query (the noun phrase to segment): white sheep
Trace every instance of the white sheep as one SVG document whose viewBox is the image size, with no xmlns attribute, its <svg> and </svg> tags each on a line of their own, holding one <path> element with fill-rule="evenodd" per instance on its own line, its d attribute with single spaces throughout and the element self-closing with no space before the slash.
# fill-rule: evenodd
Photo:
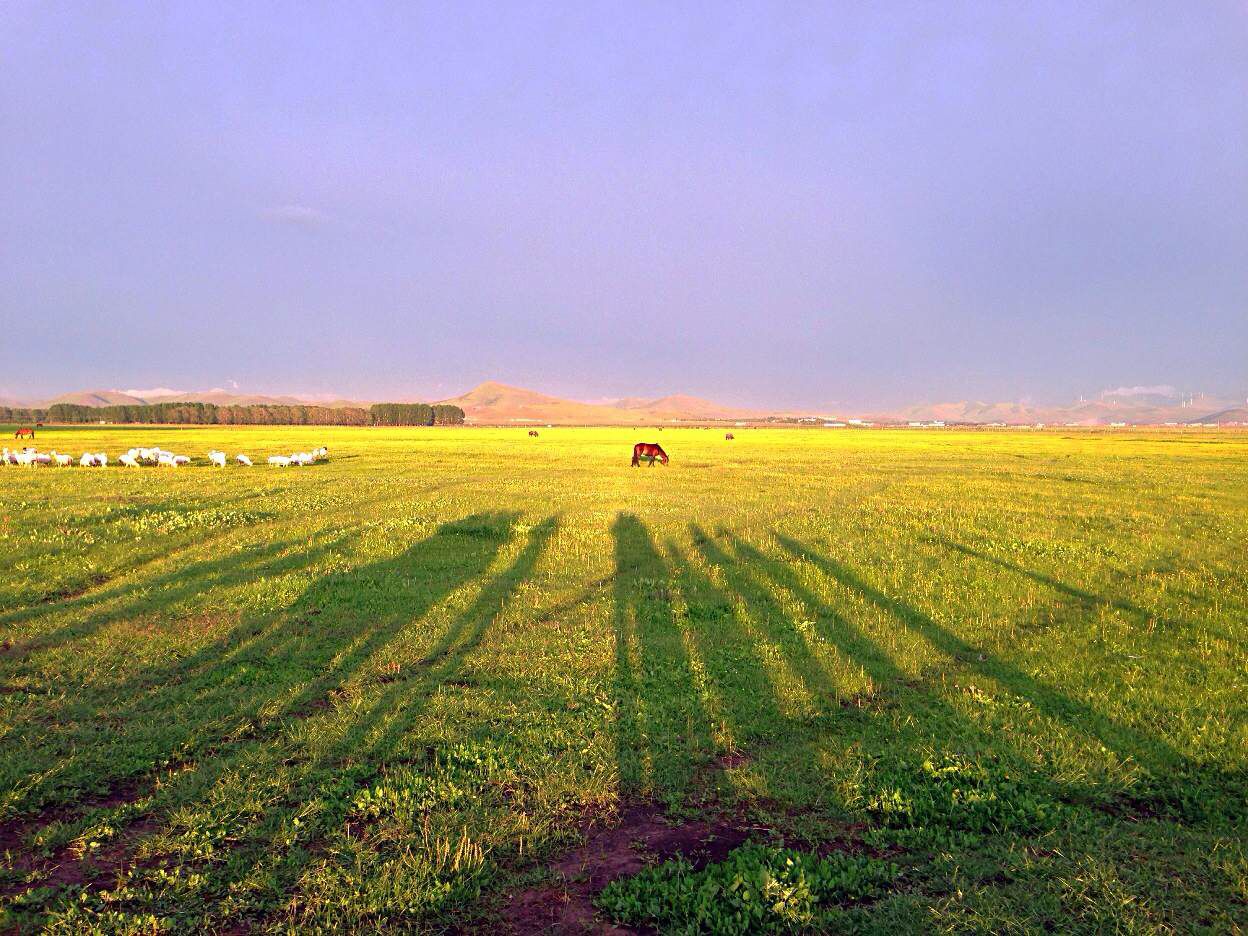
<svg viewBox="0 0 1248 936">
<path fill-rule="evenodd" d="M 161 452 L 157 457 L 157 464 L 162 467 L 175 467 L 177 466 L 173 456 L 170 454 Z"/>
<path fill-rule="evenodd" d="M 241 453 L 236 455 L 236 461 L 241 465 L 248 467 L 252 467 L 252 460 L 246 455 Z"/>
<path fill-rule="evenodd" d="M 119 461 L 123 466 L 135 468 L 140 468 L 141 464 L 136 456 L 130 452 L 127 452 L 119 457 Z"/>
<path fill-rule="evenodd" d="M 84 452 L 79 461 L 80 466 L 85 467 L 95 467 L 95 455 L 88 452 Z"/>
<path fill-rule="evenodd" d="M 191 461 L 190 456 L 180 455 L 175 455 L 173 458 L 175 465 L 180 466 L 190 465 Z"/>
<path fill-rule="evenodd" d="M 211 464 L 215 467 L 226 468 L 226 455 L 223 451 L 213 450 L 208 452 L 208 457 Z"/>
<path fill-rule="evenodd" d="M 267 461 L 270 467 L 287 467 L 291 465 L 291 460 L 288 456 L 275 455 L 269 457 Z"/>
<path fill-rule="evenodd" d="M 70 455 L 57 453 L 54 449 L 51 454 L 53 460 L 58 467 L 67 467 L 71 465 L 73 460 Z"/>
<path fill-rule="evenodd" d="M 95 454 L 96 465 L 100 467 L 106 467 L 109 460 L 107 454 L 102 452 L 100 452 Z"/>
<path fill-rule="evenodd" d="M 317 460 L 328 460 L 328 449 L 323 446 L 314 449 L 312 455 Z"/>
</svg>

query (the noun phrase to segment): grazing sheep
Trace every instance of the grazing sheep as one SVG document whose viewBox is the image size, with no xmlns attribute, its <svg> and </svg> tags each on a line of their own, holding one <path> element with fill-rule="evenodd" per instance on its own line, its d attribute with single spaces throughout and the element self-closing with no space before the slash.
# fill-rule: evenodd
<svg viewBox="0 0 1248 936">
<path fill-rule="evenodd" d="M 162 467 L 177 467 L 177 465 L 172 454 L 162 452 L 157 457 L 157 464 Z"/>
<path fill-rule="evenodd" d="M 226 468 L 226 454 L 221 451 L 214 450 L 207 453 L 211 464 L 215 467 Z"/>
<path fill-rule="evenodd" d="M 57 453 L 54 449 L 50 454 L 57 467 L 67 467 L 71 465 L 73 460 L 71 455 Z"/>
<path fill-rule="evenodd" d="M 275 455 L 268 458 L 268 464 L 272 467 L 287 467 L 291 465 L 291 460 L 288 456 Z"/>
<path fill-rule="evenodd" d="M 236 455 L 236 460 L 239 464 L 250 468 L 253 464 L 251 459 L 246 455 L 241 453 Z"/>
<path fill-rule="evenodd" d="M 34 464 L 41 466 L 50 466 L 52 463 L 52 459 L 51 454 L 35 452 L 34 455 Z"/>
<path fill-rule="evenodd" d="M 142 467 L 138 459 L 134 454 L 127 452 L 119 457 L 119 463 L 127 467 L 138 468 Z"/>
<path fill-rule="evenodd" d="M 173 459 L 175 466 L 183 466 L 188 465 L 192 462 L 190 456 L 180 455 L 174 455 Z"/>
<path fill-rule="evenodd" d="M 95 462 L 98 467 L 107 467 L 109 459 L 106 453 L 100 452 L 95 454 Z"/>
<path fill-rule="evenodd" d="M 96 463 L 95 460 L 95 456 L 91 453 L 84 452 L 79 461 L 80 466 L 85 467 L 94 467 Z"/>
<path fill-rule="evenodd" d="M 328 460 L 328 449 L 323 446 L 313 450 L 313 457 L 317 460 Z"/>
<path fill-rule="evenodd" d="M 304 452 L 291 454 L 290 459 L 291 464 L 303 466 L 314 464 L 314 459 L 311 453 Z"/>
</svg>

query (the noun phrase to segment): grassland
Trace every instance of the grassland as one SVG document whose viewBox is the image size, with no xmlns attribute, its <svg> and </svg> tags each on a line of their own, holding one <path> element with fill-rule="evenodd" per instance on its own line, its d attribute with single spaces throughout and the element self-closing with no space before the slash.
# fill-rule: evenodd
<svg viewBox="0 0 1248 936">
<path fill-rule="evenodd" d="M 536 930 L 608 919 L 672 930 L 730 926 L 716 908 L 767 904 L 747 925 L 851 931 L 1227 932 L 1248 927 L 1248 575 L 1248 434 L 1210 433 L 839 432 L 765 430 L 649 432 L 672 454 L 671 467 L 630 469 L 630 429 L 482 430 L 162 429 L 94 427 L 41 433 L 39 447 L 116 452 L 149 443 L 199 456 L 213 446 L 260 456 L 325 443 L 331 462 L 301 469 L 0 469 L 0 931 Z"/>
</svg>

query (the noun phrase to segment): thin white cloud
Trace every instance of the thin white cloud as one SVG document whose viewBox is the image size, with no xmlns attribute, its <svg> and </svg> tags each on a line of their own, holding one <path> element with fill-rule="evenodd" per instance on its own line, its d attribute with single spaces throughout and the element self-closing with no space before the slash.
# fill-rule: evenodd
<svg viewBox="0 0 1248 936">
<path fill-rule="evenodd" d="M 287 204 L 272 208 L 265 212 L 265 217 L 271 221 L 305 227 L 315 227 L 324 223 L 328 220 L 326 215 L 316 208 L 301 204 Z"/>
<path fill-rule="evenodd" d="M 1179 395 L 1177 389 L 1171 385 L 1150 385 L 1146 386 L 1121 387 L 1105 391 L 1104 396 L 1130 397 L 1141 396 L 1154 396 L 1175 397 Z"/>
</svg>

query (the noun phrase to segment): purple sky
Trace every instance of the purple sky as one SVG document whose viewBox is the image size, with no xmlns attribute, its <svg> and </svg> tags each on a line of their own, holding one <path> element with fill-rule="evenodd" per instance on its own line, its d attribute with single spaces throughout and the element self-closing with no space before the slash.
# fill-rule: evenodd
<svg viewBox="0 0 1248 936">
<path fill-rule="evenodd" d="M 88 387 L 222 387 L 379 397 L 452 395 L 487 377 L 581 398 L 688 391 L 734 403 L 785 406 L 878 405 L 965 398 L 1059 401 L 1121 385 L 1160 384 L 1238 396 L 1248 391 L 1248 5 L 1241 0 L 999 3 L 552 4 L 62 3 L 11 0 L 0 5 L 0 319 L 5 348 L 0 395 L 34 396 Z"/>
</svg>

